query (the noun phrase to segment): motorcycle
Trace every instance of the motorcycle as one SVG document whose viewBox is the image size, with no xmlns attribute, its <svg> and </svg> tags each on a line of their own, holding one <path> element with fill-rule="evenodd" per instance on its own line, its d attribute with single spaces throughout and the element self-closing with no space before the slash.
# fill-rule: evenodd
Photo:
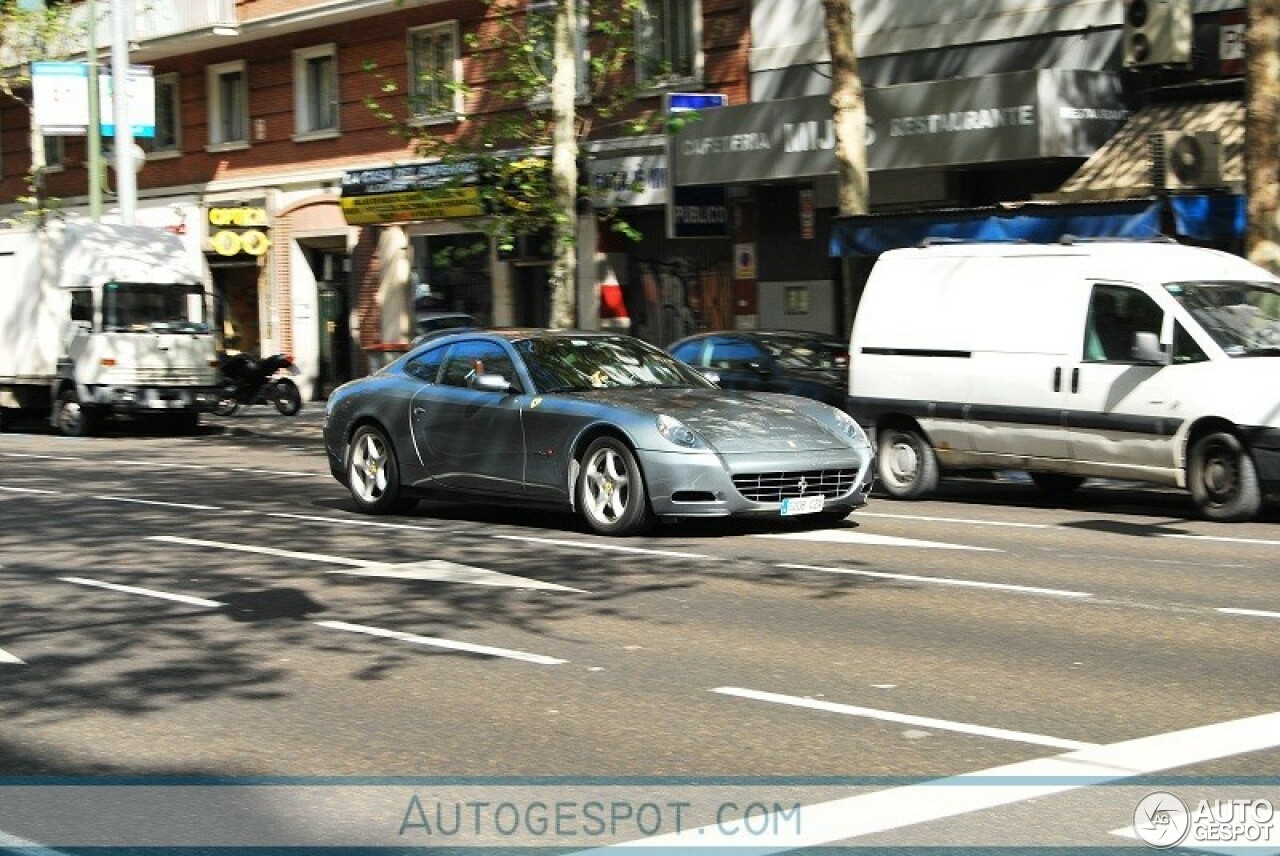
<svg viewBox="0 0 1280 856">
<path fill-rule="evenodd" d="M 223 356 L 220 360 L 220 394 L 214 413 L 220 416 L 232 416 L 241 407 L 255 404 L 274 405 L 281 414 L 291 416 L 298 413 L 302 405 L 301 394 L 295 382 L 287 376 L 283 376 L 283 372 L 300 373 L 290 356 L 281 353 L 261 358 L 243 353 Z"/>
</svg>

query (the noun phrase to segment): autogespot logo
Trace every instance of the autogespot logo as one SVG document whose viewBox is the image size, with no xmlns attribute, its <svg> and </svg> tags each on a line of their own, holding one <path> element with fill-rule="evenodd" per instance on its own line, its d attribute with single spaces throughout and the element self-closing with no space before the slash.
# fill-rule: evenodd
<svg viewBox="0 0 1280 856">
<path fill-rule="evenodd" d="M 1153 792 L 1139 801 L 1134 811 L 1133 828 L 1138 837 L 1149 846 L 1160 849 L 1170 848 L 1181 843 L 1187 835 L 1190 827 L 1190 813 L 1185 803 L 1177 796 L 1167 792 Z"/>
</svg>

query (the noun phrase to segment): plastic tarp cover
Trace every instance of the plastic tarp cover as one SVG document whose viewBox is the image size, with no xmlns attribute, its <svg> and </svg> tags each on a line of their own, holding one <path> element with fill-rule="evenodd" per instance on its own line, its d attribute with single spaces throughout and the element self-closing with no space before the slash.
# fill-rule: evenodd
<svg viewBox="0 0 1280 856">
<path fill-rule="evenodd" d="M 1065 237 L 1151 239 L 1161 235 L 1161 204 L 1157 199 L 1128 203 L 1111 203 L 1094 205 L 1027 207 L 1006 210 L 938 211 L 922 215 L 872 215 L 839 219 L 834 225 L 830 248 L 831 256 L 875 256 L 890 249 L 918 246 L 928 239 L 974 242 L 1010 242 L 1047 243 L 1059 241 Z"/>
<path fill-rule="evenodd" d="M 1239 238 L 1244 235 L 1247 224 L 1246 201 L 1244 195 L 1204 194 L 1170 196 L 1169 201 L 1173 214 L 1177 235 L 1205 241 Z"/>
</svg>

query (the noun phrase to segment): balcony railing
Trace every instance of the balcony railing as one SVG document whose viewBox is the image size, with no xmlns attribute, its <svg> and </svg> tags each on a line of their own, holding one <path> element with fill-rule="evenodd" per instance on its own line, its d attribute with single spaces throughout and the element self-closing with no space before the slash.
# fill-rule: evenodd
<svg viewBox="0 0 1280 856">
<path fill-rule="evenodd" d="M 129 15 L 129 37 L 132 42 L 142 45 L 152 41 L 177 37 L 187 34 L 234 34 L 238 27 L 235 0 L 123 0 L 124 6 L 133 8 Z M 109 46 L 111 39 L 110 0 L 93 0 L 97 16 L 95 39 L 99 47 Z M 82 33 L 86 32 L 88 3 L 81 3 L 73 14 L 73 31 Z"/>
</svg>

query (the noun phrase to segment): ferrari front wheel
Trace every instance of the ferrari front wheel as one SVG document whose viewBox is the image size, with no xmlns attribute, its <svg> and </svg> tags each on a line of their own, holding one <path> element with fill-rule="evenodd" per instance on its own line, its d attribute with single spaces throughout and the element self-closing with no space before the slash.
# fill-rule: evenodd
<svg viewBox="0 0 1280 856">
<path fill-rule="evenodd" d="M 595 532 L 606 535 L 622 536 L 640 533 L 649 526 L 651 519 L 643 476 L 634 455 L 624 442 L 608 436 L 598 438 L 589 445 L 582 459 L 576 487 L 578 509 L 587 525 Z"/>
</svg>

